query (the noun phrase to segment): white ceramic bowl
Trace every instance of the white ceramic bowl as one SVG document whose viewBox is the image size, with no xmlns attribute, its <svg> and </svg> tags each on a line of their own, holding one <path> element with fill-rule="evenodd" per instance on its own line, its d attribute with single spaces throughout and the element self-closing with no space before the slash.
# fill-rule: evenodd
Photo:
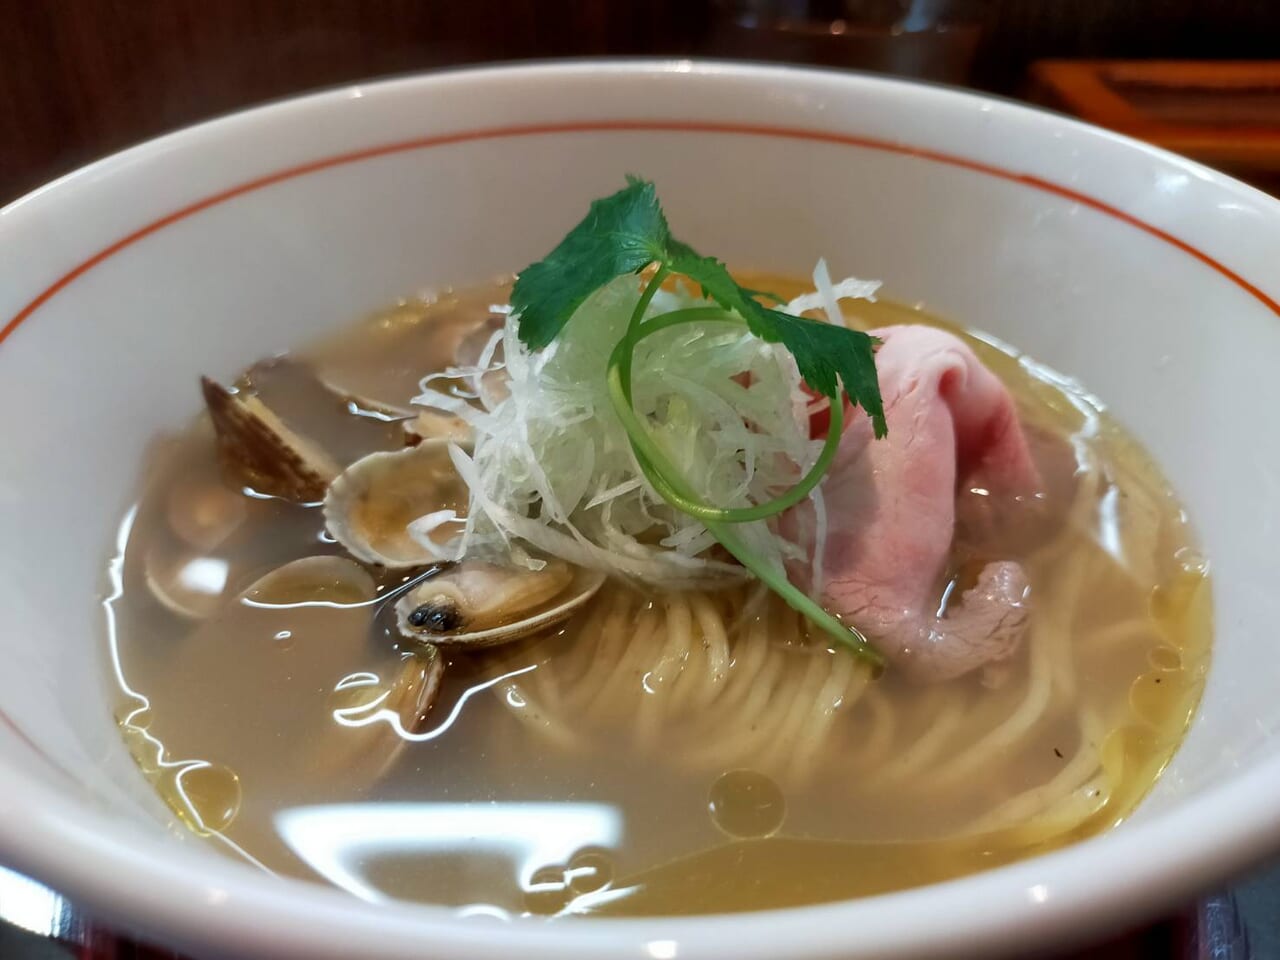
<svg viewBox="0 0 1280 960">
<path fill-rule="evenodd" d="M 1099 932 L 1191 894 L 1280 846 L 1276 633 L 1280 615 L 1275 542 L 1280 531 L 1280 270 L 1280 203 L 1196 164 L 1055 116 L 979 96 L 847 74 L 709 63 L 571 63 L 447 73 L 342 89 L 229 117 L 148 143 L 77 172 L 0 212 L 0 625 L 0 856 L 126 926 L 205 955 L 307 958 L 771 958 L 893 957 L 1007 950 Z M 1156 454 L 1187 504 L 1215 566 L 1217 651 L 1202 711 L 1182 750 L 1136 817 L 1115 831 L 1061 852 L 954 882 L 856 902 L 727 918 L 556 923 L 459 921 L 443 908 L 368 904 L 328 888 L 268 877 L 161 827 L 155 802 L 121 745 L 111 718 L 101 610 L 106 560 L 149 436 L 184 423 L 198 407 L 197 374 L 231 375 L 248 360 L 291 345 L 422 287 L 475 282 L 529 263 L 629 170 L 656 179 L 679 235 L 733 263 L 803 273 L 823 254 L 836 272 L 884 279 L 888 294 L 991 332 L 1085 381 Z"/>
</svg>

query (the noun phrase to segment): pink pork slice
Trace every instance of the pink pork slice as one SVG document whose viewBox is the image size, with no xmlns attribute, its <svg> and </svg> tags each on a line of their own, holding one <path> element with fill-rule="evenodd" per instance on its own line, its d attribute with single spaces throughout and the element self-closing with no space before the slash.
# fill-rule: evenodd
<svg viewBox="0 0 1280 960">
<path fill-rule="evenodd" d="M 883 341 L 876 359 L 889 432 L 886 438 L 874 441 L 870 421 L 861 411 L 849 418 L 832 468 L 822 484 L 828 528 L 824 557 L 823 605 L 869 635 L 894 666 L 917 680 L 947 680 L 1013 655 L 1029 623 L 1029 584 L 1021 564 L 1010 560 L 987 563 L 974 585 L 939 616 L 939 585 L 952 550 L 956 528 L 957 490 L 978 486 L 997 498 L 1035 494 L 1040 482 L 1009 392 L 960 339 L 938 329 L 907 325 L 874 331 Z M 806 517 L 796 517 L 797 536 L 812 540 Z"/>
</svg>

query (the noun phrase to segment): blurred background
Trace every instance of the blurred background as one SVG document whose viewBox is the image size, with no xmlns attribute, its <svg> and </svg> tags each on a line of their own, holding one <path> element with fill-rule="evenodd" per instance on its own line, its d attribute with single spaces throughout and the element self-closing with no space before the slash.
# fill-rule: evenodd
<svg viewBox="0 0 1280 960">
<path fill-rule="evenodd" d="M 367 78 L 480 62 L 586 56 L 699 56 L 780 61 L 881 72 L 971 87 L 1044 105 L 1182 152 L 1280 195 L 1280 0 L 358 0 L 0 0 L 0 205 L 93 159 L 169 130 L 272 99 Z M 1231 960 L 1280 958 L 1280 873 L 1249 878 L 1232 891 L 1210 895 L 1174 916 L 1081 955 Z M 172 956 L 120 941 L 52 892 L 0 868 L 0 960 L 123 960 Z"/>
<path fill-rule="evenodd" d="M 1036 100 L 1183 150 L 1276 189 L 1280 181 L 1280 69 L 1258 61 L 1280 57 L 1280 0 L 359 0 L 0 0 L 0 203 L 85 162 L 164 131 L 281 96 L 372 77 L 484 61 L 599 55 L 717 56 L 802 62 L 910 75 Z M 1217 66 L 1143 63 L 1154 60 L 1235 61 Z"/>
</svg>

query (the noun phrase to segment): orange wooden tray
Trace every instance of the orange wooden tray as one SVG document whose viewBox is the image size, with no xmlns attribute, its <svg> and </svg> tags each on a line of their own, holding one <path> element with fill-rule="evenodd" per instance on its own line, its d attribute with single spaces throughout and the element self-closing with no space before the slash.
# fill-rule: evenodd
<svg viewBox="0 0 1280 960">
<path fill-rule="evenodd" d="M 1280 192 L 1280 61 L 1181 61 L 1043 60 L 1031 65 L 1031 99 L 1090 122 L 1156 144 Z"/>
</svg>

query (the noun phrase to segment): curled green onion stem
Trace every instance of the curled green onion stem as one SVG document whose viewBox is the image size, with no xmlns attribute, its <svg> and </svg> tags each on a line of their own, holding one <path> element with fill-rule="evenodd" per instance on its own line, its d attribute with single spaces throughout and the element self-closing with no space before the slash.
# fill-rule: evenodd
<svg viewBox="0 0 1280 960">
<path fill-rule="evenodd" d="M 823 478 L 836 454 L 843 425 L 843 405 L 838 397 L 831 399 L 831 419 L 828 434 L 817 460 L 800 481 L 783 494 L 764 503 L 744 508 L 719 508 L 703 503 L 652 437 L 632 406 L 632 360 L 637 343 L 649 336 L 678 325 L 699 322 L 721 322 L 746 326 L 742 318 L 717 307 L 693 308 L 673 311 L 643 323 L 643 315 L 668 271 L 662 265 L 649 281 L 630 319 L 628 330 L 611 353 L 607 376 L 611 403 L 628 435 L 641 470 L 659 495 L 679 510 L 702 521 L 729 553 L 801 614 L 860 657 L 879 667 L 884 660 L 860 631 L 836 618 L 788 580 L 783 570 L 767 563 L 753 551 L 733 526 L 740 523 L 769 518 L 802 501 Z"/>
</svg>

